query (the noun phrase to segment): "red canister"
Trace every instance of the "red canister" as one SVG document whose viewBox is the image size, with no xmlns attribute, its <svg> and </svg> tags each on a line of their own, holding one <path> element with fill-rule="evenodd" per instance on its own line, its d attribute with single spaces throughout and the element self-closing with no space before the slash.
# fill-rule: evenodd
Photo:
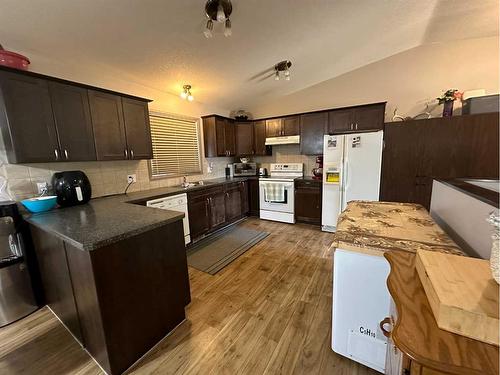
<svg viewBox="0 0 500 375">
<path fill-rule="evenodd" d="M 4 50 L 0 44 L 0 65 L 2 65 L 17 69 L 27 70 L 28 66 L 30 62 L 28 58 L 20 54 L 10 51 Z"/>
</svg>

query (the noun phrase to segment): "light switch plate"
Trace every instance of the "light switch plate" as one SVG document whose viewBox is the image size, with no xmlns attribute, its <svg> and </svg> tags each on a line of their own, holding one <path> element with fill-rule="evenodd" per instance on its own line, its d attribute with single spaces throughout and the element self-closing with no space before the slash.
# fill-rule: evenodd
<svg viewBox="0 0 500 375">
<path fill-rule="evenodd" d="M 130 183 L 136 183 L 137 181 L 136 174 L 132 174 L 127 176 L 127 182 Z"/>
</svg>

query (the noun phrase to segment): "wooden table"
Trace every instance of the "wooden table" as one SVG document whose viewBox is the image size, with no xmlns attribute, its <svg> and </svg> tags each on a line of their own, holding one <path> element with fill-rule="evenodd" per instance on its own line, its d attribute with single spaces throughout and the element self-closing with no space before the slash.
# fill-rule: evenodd
<svg viewBox="0 0 500 375">
<path fill-rule="evenodd" d="M 394 325 L 391 333 L 390 338 L 397 348 L 402 351 L 411 374 L 435 374 L 486 375 L 499 373 L 499 348 L 495 346 L 439 329 L 433 315 L 431 308 L 415 267 L 415 254 L 398 251 L 389 251 L 383 255 L 390 262 L 391 270 L 387 282 L 388 288 L 395 304 L 397 312 L 397 317 L 392 317 Z"/>
</svg>

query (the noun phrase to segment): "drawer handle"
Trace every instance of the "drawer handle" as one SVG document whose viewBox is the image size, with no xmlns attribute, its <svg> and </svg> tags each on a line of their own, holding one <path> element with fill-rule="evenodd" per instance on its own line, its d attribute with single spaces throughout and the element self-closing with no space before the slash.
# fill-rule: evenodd
<svg viewBox="0 0 500 375">
<path fill-rule="evenodd" d="M 59 153 L 57 149 L 54 149 L 55 159 L 58 160 L 59 160 Z"/>
<path fill-rule="evenodd" d="M 384 325 L 388 324 L 392 327 L 392 319 L 390 317 L 386 317 L 381 321 L 379 325 L 381 330 L 385 337 L 390 338 L 392 332 L 392 328 L 391 329 L 391 331 L 387 331 L 384 327 Z"/>
</svg>

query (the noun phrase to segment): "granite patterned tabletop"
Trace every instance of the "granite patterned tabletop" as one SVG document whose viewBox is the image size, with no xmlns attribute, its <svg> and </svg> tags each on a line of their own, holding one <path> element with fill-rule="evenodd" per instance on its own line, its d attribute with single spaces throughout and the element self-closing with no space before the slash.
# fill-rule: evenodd
<svg viewBox="0 0 500 375">
<path fill-rule="evenodd" d="M 151 208 L 144 206 L 145 201 L 171 195 L 179 194 L 232 182 L 245 181 L 249 178 L 236 178 L 232 179 L 220 178 L 205 181 L 205 185 L 187 188 L 177 187 L 168 187 L 108 197 L 97 198 L 84 205 L 55 209 L 48 212 L 24 215 L 25 220 L 31 224 L 47 232 L 56 236 L 78 248 L 86 251 L 90 251 L 148 231 L 183 218 L 184 214 L 180 212 Z"/>
<path fill-rule="evenodd" d="M 392 250 L 415 252 L 420 249 L 461 255 L 465 254 L 432 219 L 423 206 L 417 204 L 386 202 L 353 201 L 348 203 L 347 207 L 339 217 L 333 247 L 351 250 L 382 256 L 385 251 Z"/>
</svg>

